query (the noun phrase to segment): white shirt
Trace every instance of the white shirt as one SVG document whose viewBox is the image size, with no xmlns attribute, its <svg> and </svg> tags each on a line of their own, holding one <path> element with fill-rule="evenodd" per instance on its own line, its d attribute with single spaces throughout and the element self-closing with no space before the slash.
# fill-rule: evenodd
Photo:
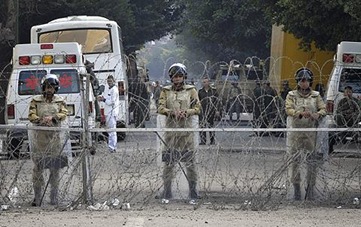
<svg viewBox="0 0 361 227">
<path fill-rule="evenodd" d="M 120 101 L 119 100 L 119 94 L 117 86 L 114 86 L 108 90 L 106 95 L 104 97 L 105 99 L 104 104 L 105 102 L 104 114 L 107 115 L 112 115 L 116 117 L 118 116 L 119 112 Z"/>
</svg>

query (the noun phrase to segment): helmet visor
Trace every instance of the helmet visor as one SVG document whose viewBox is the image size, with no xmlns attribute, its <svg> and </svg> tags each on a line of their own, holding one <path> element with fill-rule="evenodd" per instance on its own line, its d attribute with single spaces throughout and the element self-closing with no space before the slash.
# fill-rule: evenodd
<svg viewBox="0 0 361 227">
<path fill-rule="evenodd" d="M 174 66 L 170 68 L 169 71 L 169 76 L 172 77 L 175 75 L 181 75 L 186 76 L 187 74 L 184 68 L 183 68 L 179 66 Z"/>
</svg>

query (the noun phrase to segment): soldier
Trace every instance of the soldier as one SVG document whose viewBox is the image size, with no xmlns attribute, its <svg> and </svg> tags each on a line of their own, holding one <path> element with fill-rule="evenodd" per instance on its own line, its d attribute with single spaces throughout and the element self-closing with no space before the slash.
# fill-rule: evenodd
<svg viewBox="0 0 361 227">
<path fill-rule="evenodd" d="M 158 80 L 157 82 L 156 80 L 154 89 L 153 94 L 153 98 L 155 102 L 157 109 L 158 107 L 159 100 L 161 89 L 160 83 Z"/>
<path fill-rule="evenodd" d="M 338 103 L 336 109 L 336 114 L 334 118 L 338 127 L 345 128 L 351 128 L 356 127 L 359 122 L 360 122 L 361 118 L 360 112 L 361 104 L 360 100 L 354 97 L 353 96 L 353 90 L 351 86 L 346 86 L 344 89 L 344 98 L 341 99 Z M 340 134 L 339 136 L 342 142 L 343 143 L 347 143 L 347 137 L 354 137 L 355 133 L 353 132 L 349 132 L 345 131 L 338 134 Z M 334 137 L 331 137 L 330 142 L 330 152 L 334 151 L 333 150 L 333 146 L 336 142 Z"/>
<path fill-rule="evenodd" d="M 192 127 L 192 115 L 198 115 L 200 112 L 200 102 L 198 98 L 198 93 L 193 85 L 186 85 L 185 81 L 187 74 L 186 67 L 182 64 L 176 63 L 169 68 L 168 73 L 171 79 L 172 85 L 166 86 L 161 91 L 159 102 L 158 113 L 161 114 L 166 115 L 166 127 L 171 128 L 188 128 Z M 162 161 L 164 162 L 163 175 L 164 187 L 163 198 L 168 199 L 172 198 L 171 186 L 174 175 L 174 166 L 180 162 L 185 162 L 186 172 L 186 176 L 189 186 L 189 197 L 193 200 L 198 198 L 197 185 L 197 175 L 194 157 L 194 151 L 195 147 L 194 142 L 194 132 L 181 131 L 183 132 L 165 132 L 165 141 L 167 149 L 162 152 Z"/>
<path fill-rule="evenodd" d="M 149 113 L 149 98 L 150 98 L 148 90 L 146 84 L 143 82 L 141 78 L 137 78 L 136 80 L 131 83 L 129 92 L 131 109 L 132 109 L 134 118 L 135 126 L 137 128 L 145 128 L 145 124 L 146 118 Z"/>
<path fill-rule="evenodd" d="M 282 101 L 286 100 L 286 97 L 287 95 L 291 90 L 289 86 L 289 84 L 288 80 L 284 80 L 282 83 L 282 90 L 280 94 L 280 95 L 282 99 Z"/>
<path fill-rule="evenodd" d="M 105 103 L 104 113 L 106 118 L 106 122 L 107 128 L 112 129 L 116 129 L 116 121 L 119 111 L 119 104 L 120 106 L 119 97 L 119 91 L 117 87 L 115 85 L 115 80 L 113 76 L 109 75 L 107 78 L 107 83 L 109 87 L 107 97 L 101 96 L 103 95 L 98 96 L 98 101 L 101 101 Z M 117 144 L 117 132 L 115 131 L 110 131 L 112 132 L 108 132 L 108 148 L 110 153 L 114 153 L 116 152 Z"/>
<path fill-rule="evenodd" d="M 44 184 L 43 171 L 48 168 L 50 171 L 49 182 L 51 186 L 50 197 L 50 203 L 55 206 L 58 202 L 59 169 L 67 165 L 67 160 L 63 159 L 61 154 L 65 141 L 61 141 L 60 133 L 55 131 L 37 130 L 32 130 L 31 135 L 30 144 L 34 166 L 33 171 L 33 187 L 35 196 L 31 206 L 41 206 Z M 56 75 L 52 74 L 48 74 L 43 80 L 42 85 L 42 95 L 37 95 L 33 97 L 30 104 L 28 117 L 31 123 L 38 126 L 57 127 L 61 126 L 61 121 L 65 120 L 67 116 L 67 110 L 65 102 L 63 98 L 55 94 L 59 88 L 59 81 Z"/>
<path fill-rule="evenodd" d="M 213 128 L 214 126 L 214 122 L 215 118 L 220 116 L 220 113 L 219 108 L 220 110 L 218 95 L 216 89 L 211 87 L 209 82 L 209 78 L 207 76 L 203 78 L 203 86 L 198 92 L 199 99 L 201 103 L 201 112 L 199 122 L 200 120 L 200 126 L 203 128 L 208 127 Z M 206 132 L 200 132 L 200 145 L 205 145 L 206 143 Z M 210 138 L 210 144 L 213 145 L 215 144 L 215 132 L 209 132 Z"/>
<path fill-rule="evenodd" d="M 238 86 L 238 83 L 236 82 L 231 82 L 232 86 L 229 91 L 228 96 L 228 106 L 229 114 L 231 118 L 232 121 L 232 115 L 235 111 L 236 115 L 236 118 L 237 122 L 240 118 L 241 108 L 241 103 L 239 95 L 241 95 L 241 90 Z"/>
<path fill-rule="evenodd" d="M 264 116 L 263 120 L 265 124 L 266 127 L 268 128 L 273 126 L 276 113 L 276 107 L 275 102 L 276 104 L 277 91 L 273 88 L 270 85 L 270 81 L 266 80 L 267 81 L 264 81 L 263 87 L 265 92 L 264 99 Z M 264 135 L 268 135 L 268 133 L 264 133 Z"/>
<path fill-rule="evenodd" d="M 286 98 L 285 106 L 287 115 L 291 118 L 291 123 L 290 127 L 295 128 L 316 128 L 320 118 L 326 115 L 325 105 L 319 92 L 313 91 L 311 88 L 313 77 L 313 72 L 306 68 L 302 68 L 297 71 L 295 77 L 297 84 L 297 90 L 290 91 Z M 300 182 L 301 184 L 300 167 L 302 160 L 306 160 L 307 168 L 307 172 L 306 181 L 307 185 L 306 190 L 306 199 L 310 200 L 314 199 L 314 187 L 316 183 L 317 167 L 317 156 L 315 150 L 317 132 L 298 132 L 289 132 L 288 141 L 290 148 L 288 151 L 288 155 L 292 158 L 291 163 L 289 167 L 290 181 L 293 185 L 294 191 L 294 200 L 301 200 L 301 189 Z"/>
<path fill-rule="evenodd" d="M 336 110 L 335 120 L 338 126 L 341 127 L 355 127 L 356 125 L 360 120 L 360 108 L 361 104 L 359 99 L 353 97 L 353 90 L 351 86 L 346 86 L 344 89 L 344 98 L 341 99 L 338 104 Z"/>
</svg>

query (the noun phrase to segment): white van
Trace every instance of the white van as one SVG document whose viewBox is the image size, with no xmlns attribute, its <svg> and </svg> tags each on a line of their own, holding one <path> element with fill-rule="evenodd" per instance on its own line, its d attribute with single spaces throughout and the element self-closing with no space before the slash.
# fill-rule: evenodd
<svg viewBox="0 0 361 227">
<path fill-rule="evenodd" d="M 360 99 L 361 97 L 361 42 L 354 42 L 344 41 L 337 45 L 337 52 L 334 59 L 334 66 L 329 79 L 327 89 L 326 95 L 327 117 L 327 123 L 328 127 L 333 128 L 337 127 L 334 117 L 336 113 L 336 109 L 339 101 L 344 97 L 344 90 L 346 86 L 351 86 L 353 90 L 353 96 Z M 336 132 L 331 132 L 332 136 L 339 134 Z M 330 147 L 331 151 L 333 149 Z"/>
<path fill-rule="evenodd" d="M 22 150 L 27 150 L 27 146 L 22 146 L 27 139 L 28 135 L 26 129 L 17 129 L 16 126 L 24 126 L 29 124 L 28 115 L 29 105 L 32 97 L 42 93 L 41 86 L 41 79 L 47 74 L 55 74 L 59 77 L 60 87 L 57 93 L 65 98 L 67 104 L 68 114 L 67 124 L 69 128 L 81 128 L 84 121 L 83 100 L 81 89 L 85 83 L 85 79 L 81 79 L 86 72 L 84 61 L 81 50 L 81 45 L 74 42 L 72 43 L 27 44 L 19 44 L 14 47 L 12 61 L 13 69 L 9 80 L 7 94 L 7 124 L 14 127 L 7 132 L 7 150 L 9 154 L 17 157 Z M 91 89 L 89 89 L 89 113 L 88 122 L 89 128 L 95 127 L 95 113 L 94 96 Z M 72 142 L 79 141 L 80 132 L 70 132 L 70 138 Z M 87 139 L 90 143 L 92 139 Z"/>
</svg>

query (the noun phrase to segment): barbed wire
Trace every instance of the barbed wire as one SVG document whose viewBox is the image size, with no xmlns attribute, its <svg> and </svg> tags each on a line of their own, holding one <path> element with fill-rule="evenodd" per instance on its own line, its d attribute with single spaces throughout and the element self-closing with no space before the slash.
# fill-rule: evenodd
<svg viewBox="0 0 361 227">
<path fill-rule="evenodd" d="M 201 128 L 195 119 L 195 128 L 162 128 L 162 117 L 157 114 L 156 107 L 153 99 L 149 99 L 149 105 L 139 104 L 145 113 L 140 123 L 145 123 L 145 128 L 137 128 L 132 124 L 127 128 L 116 128 L 116 132 L 125 132 L 126 136 L 123 141 L 118 141 L 117 153 L 108 153 L 106 137 L 101 139 L 96 136 L 92 138 L 96 153 L 91 155 L 88 146 L 75 148 L 72 140 L 64 139 L 64 154 L 68 159 L 68 166 L 61 169 L 59 179 L 59 206 L 63 209 L 95 209 L 95 204 L 106 204 L 110 209 L 127 208 L 123 204 L 130 203 L 132 208 L 146 209 L 156 206 L 166 206 L 161 203 L 163 185 L 162 175 L 163 171 L 162 152 L 164 145 L 157 135 L 161 137 L 167 132 L 192 132 L 196 141 L 195 152 L 195 159 L 198 175 L 198 188 L 201 198 L 194 208 L 206 206 L 212 209 L 273 210 L 278 209 L 285 204 L 299 204 L 292 199 L 288 179 L 289 164 L 300 154 L 287 155 L 288 148 L 287 134 L 291 132 L 317 132 L 322 139 L 316 143 L 316 151 L 324 155 L 317 171 L 317 192 L 319 196 L 312 204 L 320 206 L 329 206 L 340 205 L 359 208 L 358 204 L 353 204 L 353 198 L 360 197 L 361 169 L 358 139 L 359 127 L 329 127 L 325 124 L 315 128 L 287 128 L 283 104 L 273 97 L 271 102 L 260 109 L 260 119 L 253 116 L 258 102 L 249 95 L 240 94 L 234 101 L 240 104 L 240 114 L 236 118 L 232 108 L 223 105 L 221 114 L 211 128 Z M 13 125 L 0 125 L 1 137 L 0 184 L 0 204 L 10 204 L 12 208 L 24 207 L 28 208 L 34 197 L 32 174 L 34 166 L 32 159 L 33 155 L 26 137 L 20 138 L 8 133 L 16 129 L 29 130 L 60 132 L 65 133 L 74 132 L 83 133 L 84 129 L 64 127 L 54 128 L 17 124 Z M 174 199 L 170 201 L 170 206 L 180 205 L 189 200 L 187 179 L 182 170 L 186 164 L 181 163 L 175 167 L 175 177 L 172 187 Z M 210 138 L 207 134 L 206 145 L 199 145 L 199 132 L 215 132 L 215 144 L 210 144 Z M 334 132 L 342 138 L 337 138 L 333 152 L 329 153 L 328 146 L 329 141 L 328 134 Z M 91 128 L 88 132 L 95 135 L 112 131 L 104 128 Z M 43 207 L 49 207 L 50 193 L 48 189 L 44 195 Z M 46 170 L 43 177 L 47 183 L 50 175 Z M 300 168 L 305 170 L 308 163 L 305 159 Z M 89 189 L 92 196 L 87 200 L 85 191 Z M 7 155 L 15 150 L 21 152 L 14 156 Z M 84 179 L 84 171 L 88 174 L 88 185 Z M 303 194 L 307 183 L 302 182 Z M 265 111 L 268 107 L 272 107 L 272 111 Z M 14 143 L 10 143 L 13 139 L 20 140 Z M 84 165 L 88 168 L 89 173 L 84 170 Z M 105 209 L 103 205 L 96 209 Z M 343 132 L 351 133 L 343 136 Z M 149 113 L 149 120 L 145 119 Z"/>
</svg>

